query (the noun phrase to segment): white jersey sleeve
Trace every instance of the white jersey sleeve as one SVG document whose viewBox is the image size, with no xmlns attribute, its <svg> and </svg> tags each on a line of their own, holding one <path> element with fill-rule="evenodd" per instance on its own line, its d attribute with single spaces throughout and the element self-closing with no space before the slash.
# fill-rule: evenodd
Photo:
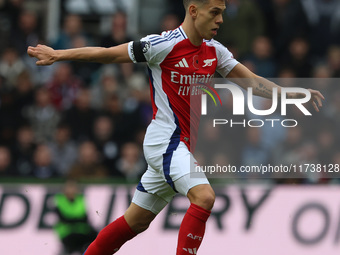
<svg viewBox="0 0 340 255">
<path fill-rule="evenodd" d="M 129 44 L 129 55 L 131 59 L 134 63 L 141 62 L 147 62 L 150 64 L 160 64 L 172 49 L 174 45 L 174 41 L 171 39 L 180 37 L 176 33 L 176 31 L 170 31 L 168 32 L 164 32 L 160 35 L 149 35 L 143 38 L 139 41 L 131 42 Z"/>
<path fill-rule="evenodd" d="M 234 60 L 233 54 L 224 46 L 218 42 L 214 40 L 212 40 L 216 49 L 216 51 L 218 62 L 216 71 L 220 74 L 223 78 L 227 76 L 232 69 L 239 63 L 235 58 Z"/>
</svg>

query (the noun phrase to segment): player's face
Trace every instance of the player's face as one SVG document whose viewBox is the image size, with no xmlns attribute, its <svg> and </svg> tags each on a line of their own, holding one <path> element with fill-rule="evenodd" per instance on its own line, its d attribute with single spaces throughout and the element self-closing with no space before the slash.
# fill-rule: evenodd
<svg viewBox="0 0 340 255">
<path fill-rule="evenodd" d="M 226 8 L 225 4 L 225 0 L 210 0 L 210 2 L 209 3 L 198 7 L 197 12 L 198 10 L 198 14 L 195 23 L 196 28 L 201 37 L 208 40 L 212 39 L 217 33 L 219 26 L 223 23 L 223 19 L 222 15 L 224 11 Z"/>
</svg>

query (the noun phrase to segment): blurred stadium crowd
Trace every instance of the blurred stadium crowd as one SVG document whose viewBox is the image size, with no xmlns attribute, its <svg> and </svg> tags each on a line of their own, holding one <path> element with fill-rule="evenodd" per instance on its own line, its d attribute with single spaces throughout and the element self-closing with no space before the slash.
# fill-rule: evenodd
<svg viewBox="0 0 340 255">
<path fill-rule="evenodd" d="M 127 32 L 127 16 L 124 9 L 117 11 L 112 17 L 110 34 L 93 33 L 93 23 L 91 33 L 82 16 L 63 11 L 59 34 L 56 40 L 48 41 L 44 32 L 43 16 L 47 15 L 44 6 L 28 5 L 35 1 L 10 0 L 0 0 L 0 176 L 31 177 L 46 179 L 54 177 L 89 178 L 89 180 L 121 177 L 129 181 L 136 182 L 145 170 L 146 164 L 143 157 L 142 144 L 145 130 L 152 117 L 152 113 L 147 74 L 144 65 L 123 64 L 119 65 L 101 65 L 93 63 L 65 62 L 46 67 L 35 67 L 35 60 L 28 57 L 26 52 L 27 46 L 42 43 L 58 49 L 87 46 L 98 46 L 109 47 L 138 39 L 144 35 L 132 35 Z M 340 74 L 340 2 L 336 0 L 229 0 L 223 23 L 216 39 L 229 48 L 237 59 L 257 74 L 266 77 L 293 78 L 338 78 Z M 236 128 L 230 129 L 230 143 L 227 147 L 229 158 L 218 159 L 225 163 L 240 164 L 255 164 L 300 162 L 330 164 L 340 164 L 339 132 L 340 128 L 340 85 L 321 82 L 314 87 L 320 90 L 326 98 L 322 111 L 311 118 L 304 118 L 292 110 L 291 115 L 301 123 L 298 127 L 284 129 Z M 184 12 L 181 0 L 164 1 L 166 8 L 162 20 L 153 20 L 160 27 L 155 33 L 177 27 L 183 18 Z M 320 175 L 318 178 L 278 179 L 278 182 L 318 183 L 335 182 Z M 208 131 L 212 135 L 217 132 Z"/>
</svg>

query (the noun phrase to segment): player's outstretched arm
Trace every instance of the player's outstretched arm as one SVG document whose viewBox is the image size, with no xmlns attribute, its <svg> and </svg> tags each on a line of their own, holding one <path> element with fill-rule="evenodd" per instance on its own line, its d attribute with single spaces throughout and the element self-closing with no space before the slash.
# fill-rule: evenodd
<svg viewBox="0 0 340 255">
<path fill-rule="evenodd" d="M 55 50 L 52 48 L 45 45 L 40 45 L 40 44 L 35 47 L 29 46 L 27 52 L 30 57 L 34 57 L 38 59 L 36 63 L 38 65 L 50 65 L 58 61 L 83 61 L 87 62 L 110 63 L 121 63 L 132 62 L 128 54 L 128 43 L 109 48 L 97 47 L 87 47 L 70 49 L 62 50 Z"/>
<path fill-rule="evenodd" d="M 272 94 L 273 88 L 277 88 L 280 97 L 281 94 L 281 87 L 273 82 L 270 81 L 251 72 L 248 68 L 241 64 L 237 64 L 230 72 L 227 76 L 227 78 L 231 78 L 236 83 L 243 88 L 246 89 L 249 87 L 253 87 L 253 90 L 255 95 L 267 98 L 272 98 Z M 311 89 L 307 89 L 311 92 L 311 99 L 309 102 L 318 113 L 320 107 L 322 107 L 322 102 L 325 98 L 319 91 Z M 287 98 L 302 98 L 306 95 L 297 93 L 290 93 Z"/>
</svg>

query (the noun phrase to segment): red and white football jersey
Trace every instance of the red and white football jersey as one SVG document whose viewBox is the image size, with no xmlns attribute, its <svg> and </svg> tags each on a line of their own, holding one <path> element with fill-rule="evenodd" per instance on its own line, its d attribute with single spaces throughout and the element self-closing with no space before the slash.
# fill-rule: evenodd
<svg viewBox="0 0 340 255">
<path fill-rule="evenodd" d="M 150 145 L 180 141 L 184 142 L 190 150 L 190 144 L 195 145 L 195 136 L 190 136 L 190 120 L 193 126 L 191 131 L 197 134 L 200 110 L 196 111 L 190 111 L 190 97 L 197 92 L 189 85 L 200 83 L 207 83 L 213 78 L 215 71 L 220 73 L 224 78 L 239 62 L 233 58 L 232 54 L 228 49 L 218 42 L 214 40 L 204 40 L 200 46 L 196 46 L 192 44 L 184 32 L 181 26 L 176 29 L 164 32 L 160 35 L 150 35 L 143 38 L 138 42 L 129 42 L 129 55 L 133 62 L 147 62 L 150 79 L 150 86 L 153 110 L 153 119 L 148 128 L 145 137 L 144 144 Z M 196 116 L 190 116 L 190 112 L 197 112 Z"/>
</svg>

